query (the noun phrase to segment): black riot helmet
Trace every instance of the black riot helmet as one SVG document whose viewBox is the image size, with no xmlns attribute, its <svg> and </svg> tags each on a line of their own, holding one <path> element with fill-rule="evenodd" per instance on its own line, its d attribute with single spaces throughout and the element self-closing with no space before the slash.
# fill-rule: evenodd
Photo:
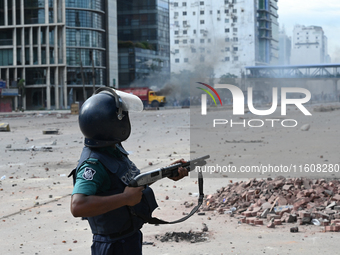
<svg viewBox="0 0 340 255">
<path fill-rule="evenodd" d="M 79 117 L 79 124 L 81 131 L 85 137 L 85 145 L 89 147 L 104 147 L 116 144 L 125 140 L 130 136 L 131 128 L 128 111 L 141 111 L 143 107 L 142 101 L 136 96 L 119 91 L 106 87 L 98 88 L 93 95 L 85 101 L 80 110 Z"/>
</svg>

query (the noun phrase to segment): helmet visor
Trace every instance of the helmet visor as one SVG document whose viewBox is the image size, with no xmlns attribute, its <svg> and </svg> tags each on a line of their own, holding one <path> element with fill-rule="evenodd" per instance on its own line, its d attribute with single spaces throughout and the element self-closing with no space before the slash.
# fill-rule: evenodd
<svg viewBox="0 0 340 255">
<path fill-rule="evenodd" d="M 107 87 L 102 87 L 98 89 L 97 89 L 95 93 L 95 94 L 102 93 L 107 93 L 111 94 L 116 98 L 117 106 L 121 108 L 121 110 L 131 112 L 140 112 L 144 109 L 143 104 L 140 98 L 134 95 Z"/>
<path fill-rule="evenodd" d="M 140 112 L 144 109 L 143 104 L 141 100 L 138 96 L 121 91 L 117 90 L 114 91 L 118 94 L 117 95 L 122 99 L 123 105 L 122 103 L 123 109 L 124 111 L 133 112 Z"/>
</svg>

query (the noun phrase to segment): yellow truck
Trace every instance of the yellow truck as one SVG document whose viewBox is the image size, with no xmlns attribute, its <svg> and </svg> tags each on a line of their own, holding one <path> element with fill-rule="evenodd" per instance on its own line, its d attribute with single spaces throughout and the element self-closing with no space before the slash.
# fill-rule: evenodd
<svg viewBox="0 0 340 255">
<path fill-rule="evenodd" d="M 150 90 L 148 87 L 134 87 L 130 88 L 120 88 L 118 89 L 124 92 L 129 93 L 130 93 L 139 97 L 142 101 L 144 105 L 144 106 L 148 106 L 155 107 L 164 106 L 166 102 L 166 100 L 165 96 L 158 96 L 155 91 Z"/>
</svg>

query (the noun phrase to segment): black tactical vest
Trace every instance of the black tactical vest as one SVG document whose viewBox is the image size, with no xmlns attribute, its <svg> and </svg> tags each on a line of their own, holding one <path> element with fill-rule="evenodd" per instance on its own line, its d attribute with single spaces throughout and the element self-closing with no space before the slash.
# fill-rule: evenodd
<svg viewBox="0 0 340 255">
<path fill-rule="evenodd" d="M 136 216 L 135 214 L 139 214 L 151 217 L 152 213 L 158 206 L 151 188 L 147 187 L 143 192 L 142 199 L 140 203 L 132 207 L 124 206 L 101 215 L 87 218 L 93 234 L 108 235 L 113 238 L 122 238 L 131 235 L 142 227 L 145 222 L 142 218 Z M 122 193 L 127 185 L 126 175 L 124 175 L 124 183 L 118 176 L 131 166 L 132 162 L 128 158 L 124 149 L 119 148 L 122 152 L 122 157 L 116 158 L 103 152 L 88 147 L 84 147 L 77 168 L 72 171 L 74 183 L 75 185 L 76 176 L 79 169 L 83 164 L 86 161 L 90 158 L 98 159 L 105 167 L 110 177 L 111 182 L 111 186 L 110 190 L 96 195 L 103 196 L 107 196 Z"/>
</svg>

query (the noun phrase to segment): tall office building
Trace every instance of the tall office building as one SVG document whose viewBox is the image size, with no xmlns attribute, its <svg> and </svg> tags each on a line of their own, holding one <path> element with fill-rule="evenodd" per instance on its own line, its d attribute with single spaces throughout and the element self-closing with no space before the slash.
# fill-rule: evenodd
<svg viewBox="0 0 340 255">
<path fill-rule="evenodd" d="M 170 6 L 170 24 L 172 29 L 170 34 L 171 48 L 171 72 L 179 72 L 184 69 L 194 70 L 196 65 L 205 65 L 214 68 L 215 76 L 218 77 L 224 74 L 229 73 L 240 76 L 241 72 L 245 66 L 263 65 L 276 64 L 278 59 L 278 45 L 277 0 L 206 0 L 202 1 L 188 0 L 174 0 Z"/>
<path fill-rule="evenodd" d="M 293 32 L 293 39 L 292 52 L 291 63 L 292 65 L 315 64 L 328 63 L 330 62 L 330 58 L 328 54 L 327 43 L 327 39 L 321 26 L 311 26 L 295 25 Z"/>
<path fill-rule="evenodd" d="M 24 79 L 25 91 L 19 90 L 20 95 L 19 100 L 15 97 L 14 107 L 22 107 L 26 109 L 55 109 L 68 108 L 73 101 L 84 101 L 83 87 L 85 87 L 85 97 L 90 96 L 94 87 L 114 84 L 113 78 L 118 80 L 116 18 L 116 1 L 92 0 L 0 0 L 0 77 L 6 84 L 6 89 L 16 89 L 18 79 Z"/>
<path fill-rule="evenodd" d="M 170 75 L 170 53 L 169 30 L 169 5 L 168 0 L 117 0 L 118 29 L 119 67 L 119 75 L 120 87 L 125 87 L 130 86 L 133 82 L 135 86 L 147 85 L 145 86 L 160 85 L 158 84 L 152 84 L 152 75 L 165 78 Z"/>
</svg>

